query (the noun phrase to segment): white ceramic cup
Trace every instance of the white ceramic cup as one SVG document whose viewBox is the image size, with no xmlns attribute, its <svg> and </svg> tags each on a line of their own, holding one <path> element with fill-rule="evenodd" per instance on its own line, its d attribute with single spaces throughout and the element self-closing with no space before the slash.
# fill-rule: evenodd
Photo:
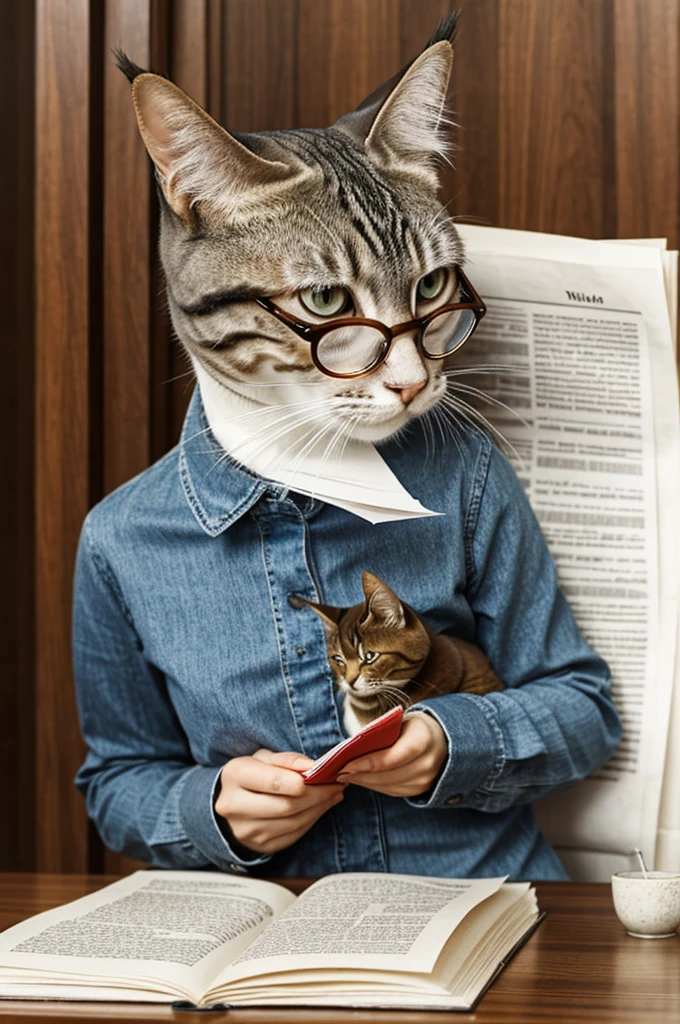
<svg viewBox="0 0 680 1024">
<path fill-rule="evenodd" d="M 674 936 L 680 923 L 680 873 L 649 871 L 644 875 L 641 870 L 615 873 L 611 878 L 613 901 L 617 916 L 629 934 L 639 938 L 664 938 Z"/>
</svg>

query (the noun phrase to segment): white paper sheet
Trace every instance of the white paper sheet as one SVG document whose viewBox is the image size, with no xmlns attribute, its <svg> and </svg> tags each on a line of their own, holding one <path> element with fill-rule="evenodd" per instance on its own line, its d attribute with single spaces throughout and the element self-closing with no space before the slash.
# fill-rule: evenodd
<svg viewBox="0 0 680 1024">
<path fill-rule="evenodd" d="M 313 441 L 308 441 L 309 425 L 296 427 L 293 422 L 299 411 L 285 413 L 285 407 L 262 407 L 223 388 L 194 359 L 193 363 L 208 421 L 217 440 L 233 458 L 266 479 L 273 480 L 300 493 L 313 496 L 351 512 L 373 523 L 387 522 L 442 514 L 426 508 L 406 490 L 373 445 L 349 439 L 329 455 L 329 434 L 316 432 Z M 286 424 L 287 415 L 292 422 Z"/>
<path fill-rule="evenodd" d="M 673 680 L 678 602 L 678 559 L 677 540 L 679 431 L 675 366 L 666 290 L 675 257 L 663 253 L 657 241 L 643 246 L 600 242 L 460 225 L 468 249 L 468 273 L 490 310 L 471 342 L 451 360 L 451 368 L 502 363 L 513 368 L 496 376 L 460 377 L 461 382 L 474 383 L 522 415 L 526 425 L 498 404 L 476 404 L 515 448 L 508 451 L 546 535 L 563 585 L 585 638 L 611 663 L 615 701 L 624 721 L 624 740 L 610 761 L 587 780 L 538 804 L 539 820 L 575 878 L 606 879 L 612 867 L 624 868 L 634 845 L 644 849 L 649 863 L 654 859 Z"/>
</svg>

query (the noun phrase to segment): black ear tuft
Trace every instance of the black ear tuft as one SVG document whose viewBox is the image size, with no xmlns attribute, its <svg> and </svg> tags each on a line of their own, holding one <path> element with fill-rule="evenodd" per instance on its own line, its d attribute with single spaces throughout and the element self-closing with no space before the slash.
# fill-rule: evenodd
<svg viewBox="0 0 680 1024">
<path fill-rule="evenodd" d="M 370 94 L 355 110 L 341 117 L 334 125 L 363 143 L 366 139 L 377 116 L 383 104 L 411 67 L 417 58 L 414 58 L 403 67 L 394 75 Z M 454 7 L 448 16 L 442 19 L 434 33 L 424 48 L 422 53 L 439 42 L 446 41 L 452 44 L 456 34 L 459 18 L 458 13 Z"/>
<path fill-rule="evenodd" d="M 459 15 L 457 11 L 453 9 L 447 18 L 442 18 L 435 32 L 427 44 L 425 48 L 426 49 L 441 41 L 448 41 L 453 44 L 458 29 Z"/>
<path fill-rule="evenodd" d="M 142 68 L 136 64 L 120 49 L 117 48 L 112 51 L 117 66 L 125 75 L 131 84 L 136 77 L 147 72 Z"/>
</svg>

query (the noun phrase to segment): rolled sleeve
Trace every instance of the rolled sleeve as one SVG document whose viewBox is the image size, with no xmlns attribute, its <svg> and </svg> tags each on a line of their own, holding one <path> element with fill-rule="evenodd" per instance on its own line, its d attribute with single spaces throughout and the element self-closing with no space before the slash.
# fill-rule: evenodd
<svg viewBox="0 0 680 1024">
<path fill-rule="evenodd" d="M 420 710 L 432 716 L 440 725 L 447 739 L 448 751 L 447 759 L 437 778 L 426 794 L 406 799 L 409 804 L 418 807 L 456 806 L 480 787 L 487 785 L 498 776 L 504 765 L 503 737 L 495 721 L 495 716 L 486 706 L 483 700 L 466 694 L 456 694 L 441 698 L 431 698 L 412 706 L 408 713 Z"/>
<path fill-rule="evenodd" d="M 242 858 L 230 845 L 217 820 L 214 803 L 222 767 L 197 765 L 191 755 L 188 741 L 169 698 L 164 674 L 144 656 L 143 647 L 110 565 L 94 544 L 87 519 L 81 533 L 75 569 L 73 620 L 73 660 L 79 716 L 88 754 L 74 781 L 86 799 L 87 810 L 105 843 L 113 850 L 150 862 L 155 867 L 200 868 L 214 866 L 224 870 L 243 871 L 267 861 L 267 857 Z"/>
</svg>

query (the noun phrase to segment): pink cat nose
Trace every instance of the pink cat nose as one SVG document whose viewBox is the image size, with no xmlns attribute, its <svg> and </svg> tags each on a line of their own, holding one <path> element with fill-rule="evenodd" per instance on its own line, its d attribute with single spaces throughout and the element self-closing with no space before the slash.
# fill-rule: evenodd
<svg viewBox="0 0 680 1024">
<path fill-rule="evenodd" d="M 423 380 L 415 384 L 408 385 L 388 383 L 386 386 L 389 390 L 397 391 L 404 405 L 408 405 L 422 389 L 426 386 L 427 380 Z"/>
</svg>

